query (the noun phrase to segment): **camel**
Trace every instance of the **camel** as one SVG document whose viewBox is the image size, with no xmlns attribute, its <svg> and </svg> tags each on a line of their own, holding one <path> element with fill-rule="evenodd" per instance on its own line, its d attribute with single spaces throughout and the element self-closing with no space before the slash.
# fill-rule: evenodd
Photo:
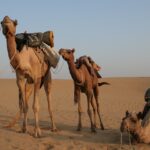
<svg viewBox="0 0 150 150">
<path fill-rule="evenodd" d="M 40 62 L 36 55 L 32 47 L 23 46 L 22 50 L 19 52 L 16 48 L 15 34 L 16 32 L 17 20 L 13 20 L 11 19 L 7 16 L 5 16 L 1 22 L 2 28 L 3 33 L 6 39 L 8 54 L 10 61 L 10 63 L 14 69 L 16 74 L 16 82 L 18 87 L 19 93 L 19 107 L 20 109 L 19 114 L 19 118 L 21 117 L 22 113 L 24 114 L 23 121 L 22 131 L 23 133 L 27 132 L 27 120 L 28 106 L 28 102 L 29 98 L 32 93 L 33 89 L 34 91 L 33 106 L 32 106 L 35 118 L 35 126 L 34 135 L 35 137 L 39 137 L 41 135 L 41 131 L 39 125 L 39 101 L 38 96 L 41 84 L 43 82 L 44 87 L 47 98 L 48 105 L 48 109 L 52 125 L 52 131 L 56 131 L 56 127 L 54 122 L 53 120 L 53 116 L 51 108 L 51 74 L 49 70 L 50 70 L 51 65 L 48 61 L 44 61 L 43 64 Z M 50 46 L 53 47 L 54 43 L 52 42 Z"/>
<path fill-rule="evenodd" d="M 81 116 L 82 110 L 80 97 L 80 93 L 82 92 L 86 94 L 87 98 L 87 111 L 90 119 L 91 125 L 91 130 L 92 132 L 96 132 L 97 121 L 96 118 L 96 111 L 97 111 L 99 118 L 101 129 L 104 130 L 104 127 L 102 122 L 101 119 L 99 107 L 99 103 L 98 98 L 99 98 L 98 79 L 96 74 L 94 71 L 94 76 L 92 76 L 88 70 L 87 66 L 84 64 L 81 65 L 79 69 L 74 62 L 74 55 L 75 49 L 63 49 L 63 48 L 59 50 L 59 53 L 67 63 L 69 68 L 69 70 L 73 80 L 74 80 L 74 102 L 77 103 L 78 103 L 78 113 L 79 117 L 77 129 L 79 132 L 82 128 Z M 94 116 L 94 123 L 93 120 L 92 113 L 91 111 L 91 107 L 92 105 Z M 96 102 L 96 107 L 93 98 L 93 92 Z"/>
<path fill-rule="evenodd" d="M 150 121 L 149 123 L 150 117 L 150 110 L 148 113 L 145 117 L 143 121 L 142 122 L 138 116 L 138 114 L 134 113 L 130 113 L 127 111 L 124 118 L 122 120 L 120 128 L 121 132 L 127 131 L 127 133 L 128 131 L 130 135 L 131 133 L 132 138 L 132 142 L 133 144 L 140 143 L 144 143 L 149 144 L 150 142 Z"/>
</svg>

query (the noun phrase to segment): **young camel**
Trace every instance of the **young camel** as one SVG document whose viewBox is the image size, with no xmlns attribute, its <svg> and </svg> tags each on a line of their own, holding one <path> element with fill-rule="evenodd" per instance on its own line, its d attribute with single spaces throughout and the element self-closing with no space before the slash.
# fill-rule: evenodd
<svg viewBox="0 0 150 150">
<path fill-rule="evenodd" d="M 146 116 L 146 120 L 148 121 L 143 120 L 146 122 L 144 125 L 142 120 L 142 123 L 141 121 L 138 117 L 138 114 L 133 113 L 129 113 L 127 110 L 125 117 L 122 120 L 120 128 L 121 132 L 127 131 L 127 133 L 128 131 L 130 135 L 131 133 L 132 139 L 132 143 L 145 143 L 150 144 L 150 121 L 149 123 L 150 117 L 150 110 Z"/>
<path fill-rule="evenodd" d="M 78 103 L 78 110 L 79 118 L 77 130 L 80 131 L 82 127 L 81 116 L 82 111 L 80 97 L 80 92 L 82 92 L 86 94 L 87 98 L 87 111 L 90 119 L 91 125 L 91 130 L 92 132 L 96 132 L 96 122 L 97 124 L 96 117 L 96 108 L 99 117 L 101 129 L 103 130 L 104 128 L 103 123 L 102 123 L 100 114 L 98 98 L 99 97 L 98 80 L 98 79 L 95 72 L 94 75 L 95 76 L 90 75 L 86 65 L 84 64 L 81 65 L 80 68 L 77 68 L 74 62 L 74 49 L 70 50 L 71 49 L 61 49 L 60 48 L 59 53 L 63 58 L 66 62 L 67 61 L 70 73 L 74 81 L 74 99 L 75 103 Z M 91 110 L 91 106 L 92 104 L 94 115 L 94 123 Z M 93 92 L 95 97 L 97 108 L 95 105 L 93 98 Z"/>
<path fill-rule="evenodd" d="M 46 61 L 42 64 L 39 60 L 34 52 L 33 48 L 25 46 L 22 48 L 21 52 L 18 52 L 16 48 L 15 34 L 16 32 L 17 20 L 12 20 L 7 16 L 6 15 L 1 23 L 3 31 L 3 33 L 6 38 L 7 47 L 9 59 L 10 59 L 10 63 L 15 70 L 16 74 L 16 80 L 19 91 L 19 102 L 20 112 L 19 116 L 21 117 L 22 111 L 24 115 L 22 132 L 26 132 L 27 130 L 27 122 L 28 102 L 29 98 L 32 93 L 33 89 L 34 89 L 33 109 L 35 117 L 35 130 L 34 134 L 36 138 L 37 137 L 41 135 L 41 133 L 39 125 L 39 114 L 38 116 L 39 110 L 39 103 L 38 96 L 41 83 L 41 81 L 43 82 L 45 90 L 47 96 L 48 108 L 49 113 L 52 124 L 52 131 L 56 131 L 56 127 L 53 120 L 53 115 L 51 109 L 51 74 L 49 70 L 50 70 L 51 65 Z M 55 43 L 51 42 L 51 46 L 53 47 Z M 41 80 L 44 78 L 44 81 Z"/>
</svg>

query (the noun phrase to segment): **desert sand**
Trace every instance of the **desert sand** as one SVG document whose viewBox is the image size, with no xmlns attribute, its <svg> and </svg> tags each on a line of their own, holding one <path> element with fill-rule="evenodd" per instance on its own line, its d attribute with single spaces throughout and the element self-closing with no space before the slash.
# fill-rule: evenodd
<svg viewBox="0 0 150 150">
<path fill-rule="evenodd" d="M 100 110 L 105 128 L 104 132 L 97 128 L 97 134 L 91 133 L 89 119 L 87 113 L 87 106 L 86 97 L 83 95 L 81 96 L 83 109 L 83 131 L 76 131 L 78 119 L 77 105 L 74 104 L 73 97 L 73 80 L 53 80 L 52 87 L 52 103 L 54 118 L 58 131 L 54 133 L 50 131 L 50 121 L 47 108 L 47 103 L 45 94 L 43 88 L 41 89 L 40 94 L 40 114 L 39 112 L 40 120 L 40 126 L 42 130 L 42 134 L 41 138 L 35 138 L 32 136 L 34 128 L 34 117 L 32 109 L 32 97 L 30 97 L 28 119 L 29 117 L 28 128 L 28 132 L 24 134 L 25 133 L 20 133 L 21 129 L 22 120 L 18 121 L 14 127 L 10 128 L 3 127 L 8 124 L 15 115 L 19 109 L 18 102 L 18 91 L 15 79 L 0 79 L 0 150 L 48 150 L 52 149 L 57 150 L 115 150 L 120 149 L 127 150 L 131 149 L 142 150 L 150 150 L 150 145 L 142 144 L 134 145 L 130 146 L 129 141 L 128 134 L 124 133 L 123 136 L 123 145 L 120 144 L 120 123 L 124 115 L 126 110 L 133 111 L 137 112 L 142 110 L 144 105 L 144 94 L 147 88 L 150 87 L 150 78 L 139 78 L 103 78 L 102 81 L 107 81 L 112 85 L 105 85 L 99 88 L 100 92 Z"/>
</svg>

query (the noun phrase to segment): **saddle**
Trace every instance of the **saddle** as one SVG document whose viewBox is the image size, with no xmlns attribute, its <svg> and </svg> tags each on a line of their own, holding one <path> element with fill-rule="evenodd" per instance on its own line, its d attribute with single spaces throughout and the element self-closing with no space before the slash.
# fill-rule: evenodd
<svg viewBox="0 0 150 150">
<path fill-rule="evenodd" d="M 42 42 L 43 42 L 52 47 L 54 47 L 54 35 L 52 31 L 47 31 L 43 33 L 42 32 L 34 33 L 22 33 L 16 34 L 15 39 L 16 39 L 17 49 L 17 50 L 21 51 L 24 45 L 28 45 L 27 46 L 36 48 L 41 46 Z"/>
<path fill-rule="evenodd" d="M 21 51 L 24 45 L 29 46 L 27 47 L 32 47 L 36 55 L 41 63 L 42 63 L 46 60 L 50 63 L 53 68 L 56 68 L 57 64 L 59 60 L 59 55 L 55 49 L 53 48 L 54 46 L 54 35 L 52 31 L 47 31 L 43 33 L 39 32 L 37 33 L 22 33 L 16 34 L 15 39 L 16 39 L 17 49 L 19 51 Z"/>
</svg>

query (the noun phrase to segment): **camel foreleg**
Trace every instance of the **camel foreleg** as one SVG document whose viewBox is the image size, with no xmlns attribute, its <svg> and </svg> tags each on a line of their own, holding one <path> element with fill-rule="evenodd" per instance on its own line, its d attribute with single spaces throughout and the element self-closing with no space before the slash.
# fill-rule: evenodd
<svg viewBox="0 0 150 150">
<path fill-rule="evenodd" d="M 35 118 L 35 125 L 34 136 L 36 137 L 40 137 L 41 135 L 41 131 L 39 125 L 39 101 L 38 97 L 40 86 L 40 82 L 41 84 L 40 79 L 38 79 L 38 80 L 34 82 L 34 95 L 33 106 L 32 106 Z"/>
<path fill-rule="evenodd" d="M 77 131 L 81 131 L 82 127 L 82 109 L 80 95 L 80 88 L 77 86 L 75 86 L 75 87 L 74 91 L 75 89 L 74 94 L 74 101 L 78 103 L 78 115 L 79 117 L 78 120 L 79 118 L 78 122 Z"/>
</svg>

